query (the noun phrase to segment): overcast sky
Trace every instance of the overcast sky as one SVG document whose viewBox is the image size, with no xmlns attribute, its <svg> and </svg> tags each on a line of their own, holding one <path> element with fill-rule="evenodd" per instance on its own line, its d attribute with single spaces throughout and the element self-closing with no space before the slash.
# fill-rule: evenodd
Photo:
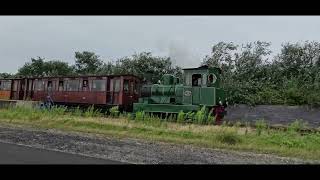
<svg viewBox="0 0 320 180">
<path fill-rule="evenodd" d="M 74 62 L 74 51 L 92 51 L 96 53 L 104 60 L 115 60 L 120 57 L 129 56 L 137 52 L 147 51 L 157 55 L 172 57 L 174 63 L 183 67 L 189 67 L 198 66 L 204 56 L 210 53 L 211 46 L 215 43 L 222 41 L 240 43 L 244 43 L 258 40 L 267 41 L 272 43 L 272 49 L 275 53 L 279 52 L 282 42 L 296 42 L 308 40 L 320 41 L 320 16 L 0 16 L 0 72 L 4 72 L 15 73 L 19 67 L 32 58 L 39 56 L 48 59 L 57 59 L 65 61 L 71 64 Z"/>
</svg>

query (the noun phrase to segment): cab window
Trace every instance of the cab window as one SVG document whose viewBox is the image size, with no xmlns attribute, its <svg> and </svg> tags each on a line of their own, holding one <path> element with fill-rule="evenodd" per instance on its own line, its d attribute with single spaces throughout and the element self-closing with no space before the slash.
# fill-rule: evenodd
<svg viewBox="0 0 320 180">
<path fill-rule="evenodd" d="M 200 74 L 193 74 L 192 77 L 192 86 L 201 86 L 202 84 L 202 75 Z"/>
</svg>

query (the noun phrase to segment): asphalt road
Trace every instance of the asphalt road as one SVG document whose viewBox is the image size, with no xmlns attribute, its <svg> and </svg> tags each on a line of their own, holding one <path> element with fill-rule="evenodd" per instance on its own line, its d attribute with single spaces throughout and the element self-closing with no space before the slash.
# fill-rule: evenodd
<svg viewBox="0 0 320 180">
<path fill-rule="evenodd" d="M 35 148 L 19 145 L 3 143 L 0 143 L 0 164 L 123 164 L 120 162 L 95 158 L 73 154 L 66 153 Z"/>
</svg>

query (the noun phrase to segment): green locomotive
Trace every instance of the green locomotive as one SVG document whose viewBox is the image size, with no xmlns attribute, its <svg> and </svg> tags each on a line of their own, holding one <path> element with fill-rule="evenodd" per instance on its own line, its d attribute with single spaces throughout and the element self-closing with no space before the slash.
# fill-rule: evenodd
<svg viewBox="0 0 320 180">
<path fill-rule="evenodd" d="M 193 68 L 183 69 L 183 82 L 180 82 L 179 78 L 169 74 L 165 74 L 162 78 L 159 84 L 145 85 L 141 87 L 141 96 L 138 103 L 133 103 L 133 112 L 143 111 L 147 113 L 171 113 L 176 114 L 181 111 L 186 112 L 194 112 L 200 110 L 204 105 L 206 108 L 206 112 L 212 112 L 215 116 L 218 123 L 226 113 L 225 107 L 227 106 L 225 91 L 221 87 L 221 68 L 211 68 L 207 66 L 202 66 L 198 68 Z"/>
</svg>

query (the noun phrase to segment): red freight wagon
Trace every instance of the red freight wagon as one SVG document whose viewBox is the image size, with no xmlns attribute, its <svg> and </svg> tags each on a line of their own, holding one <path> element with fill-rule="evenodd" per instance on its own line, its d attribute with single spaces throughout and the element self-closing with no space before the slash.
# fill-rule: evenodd
<svg viewBox="0 0 320 180">
<path fill-rule="evenodd" d="M 44 101 L 48 95 L 49 95 L 56 104 L 74 105 L 85 105 L 108 106 L 114 106 L 116 105 L 125 110 L 130 112 L 133 103 L 138 101 L 140 89 L 140 80 L 138 77 L 131 75 L 110 75 L 108 76 L 88 76 L 66 77 L 53 77 L 33 78 L 11 79 L 11 92 L 10 99 L 15 100 L 23 100 Z"/>
</svg>

